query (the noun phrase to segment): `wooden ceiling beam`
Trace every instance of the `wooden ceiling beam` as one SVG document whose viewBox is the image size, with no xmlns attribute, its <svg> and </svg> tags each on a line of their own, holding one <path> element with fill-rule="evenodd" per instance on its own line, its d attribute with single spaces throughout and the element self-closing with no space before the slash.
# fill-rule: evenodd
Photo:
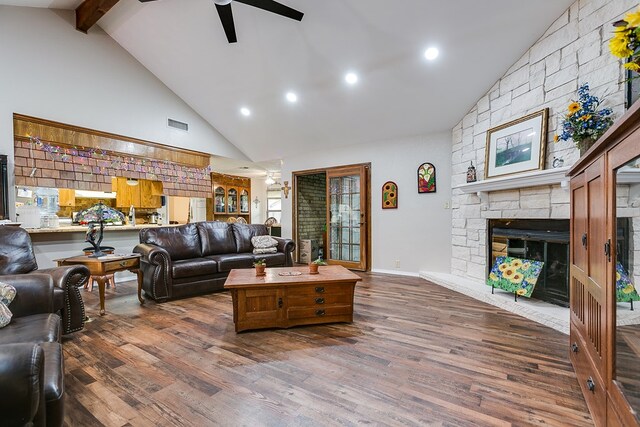
<svg viewBox="0 0 640 427">
<path fill-rule="evenodd" d="M 85 33 L 105 14 L 120 1 L 118 0 L 85 0 L 76 8 L 76 29 Z"/>
</svg>

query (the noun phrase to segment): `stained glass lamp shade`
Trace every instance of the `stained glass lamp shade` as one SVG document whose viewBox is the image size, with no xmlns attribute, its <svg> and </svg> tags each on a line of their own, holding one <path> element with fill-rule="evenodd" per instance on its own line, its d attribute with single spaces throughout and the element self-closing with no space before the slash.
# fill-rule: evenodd
<svg viewBox="0 0 640 427">
<path fill-rule="evenodd" d="M 105 205 L 101 201 L 99 203 L 81 211 L 76 214 L 75 221 L 81 224 L 88 224 L 88 229 L 86 235 L 86 241 L 94 247 L 94 253 L 89 257 L 98 257 L 105 254 L 101 251 L 100 245 L 103 239 L 104 223 L 124 223 L 125 217 L 123 213 L 115 209 Z"/>
</svg>

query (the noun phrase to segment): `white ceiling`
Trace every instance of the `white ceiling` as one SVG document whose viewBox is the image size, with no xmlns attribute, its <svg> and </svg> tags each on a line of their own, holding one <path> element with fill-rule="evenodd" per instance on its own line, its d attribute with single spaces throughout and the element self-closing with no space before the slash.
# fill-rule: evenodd
<svg viewBox="0 0 640 427">
<path fill-rule="evenodd" d="M 122 0 L 98 22 L 103 29 L 228 139 L 255 161 L 271 160 L 322 148 L 426 134 L 450 130 L 491 86 L 543 33 L 574 0 L 393 0 L 279 0 L 305 13 L 303 21 L 297 22 L 240 3 L 232 3 L 238 38 L 238 44 L 228 44 L 212 0 L 161 0 L 145 3 L 134 0 Z M 81 0 L 0 0 L 0 4 L 14 4 L 43 7 L 75 8 Z M 427 62 L 421 54 L 430 45 L 438 46 L 442 55 L 434 62 Z M 361 78 L 357 85 L 348 88 L 343 78 L 348 70 L 355 70 Z M 298 92 L 299 101 L 295 106 L 285 102 L 284 95 L 289 89 Z M 250 118 L 239 115 L 241 105 L 253 110 Z"/>
</svg>

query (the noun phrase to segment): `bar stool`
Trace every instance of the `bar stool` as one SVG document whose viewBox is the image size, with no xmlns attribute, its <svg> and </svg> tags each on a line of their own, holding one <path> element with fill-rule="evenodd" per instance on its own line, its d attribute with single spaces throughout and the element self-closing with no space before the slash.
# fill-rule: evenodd
<svg viewBox="0 0 640 427">
<path fill-rule="evenodd" d="M 84 289 L 89 289 L 90 292 L 92 292 L 95 279 L 91 275 L 87 282 L 84 286 Z M 112 283 L 114 290 L 116 287 L 114 274 L 112 274 L 107 276 L 107 280 L 106 285 L 109 288 Z M 103 253 L 108 254 L 113 254 L 115 250 L 115 247 L 104 246 L 99 247 Z M 94 248 L 89 247 L 83 249 L 84 255 L 92 255 L 94 252 Z"/>
</svg>

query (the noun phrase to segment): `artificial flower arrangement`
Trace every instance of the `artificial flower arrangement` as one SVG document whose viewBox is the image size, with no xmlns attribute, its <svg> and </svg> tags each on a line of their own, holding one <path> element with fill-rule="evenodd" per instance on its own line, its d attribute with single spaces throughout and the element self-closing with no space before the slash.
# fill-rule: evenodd
<svg viewBox="0 0 640 427">
<path fill-rule="evenodd" d="M 614 29 L 614 34 L 609 43 L 610 52 L 615 56 L 628 61 L 623 65 L 627 69 L 636 72 L 640 72 L 640 7 L 637 11 L 627 13 L 623 19 L 613 23 Z"/>
<path fill-rule="evenodd" d="M 571 102 L 568 107 L 568 113 L 564 115 L 561 125 L 562 131 L 554 136 L 554 142 L 565 141 L 572 139 L 581 152 L 589 148 L 601 136 L 602 136 L 613 123 L 613 112 L 611 108 L 600 108 L 601 101 L 597 96 L 590 95 L 588 82 L 579 87 L 578 92 L 578 100 Z"/>
</svg>

